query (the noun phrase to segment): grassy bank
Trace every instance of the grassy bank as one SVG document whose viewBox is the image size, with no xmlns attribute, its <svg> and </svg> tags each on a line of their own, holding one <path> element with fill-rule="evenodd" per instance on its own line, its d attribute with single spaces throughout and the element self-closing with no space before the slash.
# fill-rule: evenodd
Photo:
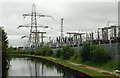
<svg viewBox="0 0 120 78">
<path fill-rule="evenodd" d="M 99 71 L 112 73 L 114 69 L 115 70 L 120 70 L 120 62 L 113 60 L 112 60 L 110 56 L 103 47 L 104 46 L 92 44 L 91 42 L 85 42 L 82 44 L 82 48 L 77 52 L 70 47 L 72 46 L 67 45 L 62 47 L 62 49 L 58 49 L 54 54 L 52 50 L 49 46 L 42 47 L 44 48 L 39 48 L 35 50 L 31 49 L 32 50 L 22 50 L 10 48 L 8 52 L 13 55 L 15 54 L 28 56 L 40 57 L 50 60 L 54 62 L 59 63 L 63 65 L 74 69 L 79 70 L 86 73 L 87 74 L 89 74 L 95 76 L 108 76 L 107 74 L 103 74 L 97 70 L 96 69 L 97 68 L 99 68 Z M 85 66 L 90 66 L 95 68 L 95 69 L 94 71 L 92 68 L 92 70 L 85 68 L 85 67 L 73 65 L 69 63 L 66 63 L 66 61 L 69 61 L 74 63 L 81 64 Z M 54 58 L 54 59 L 48 58 L 50 57 Z M 55 59 L 59 59 L 57 60 L 53 60 Z"/>
<path fill-rule="evenodd" d="M 33 57 L 45 59 L 51 61 L 55 63 L 57 63 L 65 67 L 69 67 L 68 68 L 82 72 L 91 76 L 93 76 L 97 78 L 114 78 L 112 75 L 100 73 L 96 71 L 88 69 L 84 67 L 78 66 L 73 65 L 69 63 L 67 63 L 63 60 L 59 59 L 60 60 L 56 60 L 46 56 L 30 55 L 28 54 L 17 54 L 18 56 L 22 56 Z M 14 56 L 16 56 L 15 54 Z"/>
<path fill-rule="evenodd" d="M 76 60 L 70 59 L 67 61 L 70 61 L 76 63 L 85 65 L 90 66 L 101 69 L 107 71 L 114 72 L 112 71 L 116 69 L 114 69 L 115 67 L 114 68 L 115 64 L 117 67 L 117 62 L 119 61 L 112 60 L 106 63 L 99 65 L 94 64 L 89 62 L 81 62 L 80 60 Z"/>
</svg>

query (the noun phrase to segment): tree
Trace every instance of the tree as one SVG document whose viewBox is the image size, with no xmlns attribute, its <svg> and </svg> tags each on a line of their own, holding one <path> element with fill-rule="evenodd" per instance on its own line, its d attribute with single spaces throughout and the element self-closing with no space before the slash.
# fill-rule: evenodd
<svg viewBox="0 0 120 78">
<path fill-rule="evenodd" d="M 8 57 L 7 52 L 8 44 L 7 35 L 3 29 L 3 28 L 0 27 L 0 35 L 3 35 L 0 37 L 0 41 L 2 48 L 2 78 L 6 78 L 6 77 L 8 73 L 7 74 L 8 69 L 8 66 L 6 65 L 8 65 L 7 61 Z"/>
</svg>

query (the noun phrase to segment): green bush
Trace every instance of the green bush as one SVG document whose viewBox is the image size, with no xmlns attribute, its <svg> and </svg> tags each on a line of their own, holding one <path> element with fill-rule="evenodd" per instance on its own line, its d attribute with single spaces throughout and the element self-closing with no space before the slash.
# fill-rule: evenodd
<svg viewBox="0 0 120 78">
<path fill-rule="evenodd" d="M 54 53 L 53 52 L 52 57 L 56 57 L 56 53 Z"/>
<path fill-rule="evenodd" d="M 72 55 L 71 59 L 76 60 L 80 60 L 79 54 L 80 56 L 79 52 L 75 52 L 73 56 Z"/>
<path fill-rule="evenodd" d="M 52 49 L 48 46 L 45 46 L 43 49 L 43 56 L 47 55 L 45 56 L 51 56 L 53 53 Z"/>
<path fill-rule="evenodd" d="M 26 50 L 19 50 L 17 51 L 18 50 L 14 51 L 17 52 L 19 54 L 25 54 L 26 52 Z"/>
<path fill-rule="evenodd" d="M 66 46 L 64 46 L 62 47 L 63 51 L 62 50 L 61 54 L 63 58 L 63 60 L 71 59 L 69 58 L 74 55 L 74 50 L 68 45 Z"/>
<path fill-rule="evenodd" d="M 29 50 L 28 51 L 27 49 L 26 54 L 29 54 Z"/>
<path fill-rule="evenodd" d="M 90 55 L 90 51 L 91 47 L 90 49 L 91 43 L 89 42 L 84 42 L 82 46 L 82 50 L 80 54 L 81 54 L 82 61 L 87 61 L 91 60 L 90 58 L 91 56 Z"/>
<path fill-rule="evenodd" d="M 32 50 L 28 53 L 31 55 L 35 54 L 34 53 L 34 50 Z"/>
<path fill-rule="evenodd" d="M 50 51 L 47 51 L 46 55 L 49 56 L 51 56 L 53 53 L 52 49 L 48 50 Z"/>
<path fill-rule="evenodd" d="M 14 51 L 14 48 L 11 47 L 7 49 L 7 53 L 10 54 Z"/>
<path fill-rule="evenodd" d="M 108 55 L 104 49 L 102 49 L 104 48 L 98 45 L 92 45 L 91 48 L 90 57 L 90 61 L 92 61 L 94 63 L 98 64 L 102 64 L 109 61 L 110 59 L 109 53 Z"/>
<path fill-rule="evenodd" d="M 26 53 L 26 50 L 21 50 L 21 53 L 24 54 Z"/>
<path fill-rule="evenodd" d="M 110 60 L 110 61 L 102 65 L 105 65 L 103 67 L 107 68 L 108 69 L 116 70 L 120 70 L 120 62 L 119 62 L 116 60 Z"/>
<path fill-rule="evenodd" d="M 42 49 L 41 48 L 40 54 L 41 56 L 45 56 L 46 54 L 46 52 Z"/>
<path fill-rule="evenodd" d="M 82 48 L 80 52 L 80 56 L 82 60 L 82 61 L 86 62 L 87 61 L 93 62 L 95 64 L 102 64 L 109 61 L 111 59 L 108 53 L 106 53 L 106 52 L 103 47 L 102 47 L 99 45 L 95 45 L 90 42 L 84 42 L 82 46 Z"/>
<path fill-rule="evenodd" d="M 55 56 L 58 58 L 61 56 L 62 50 L 60 49 L 58 49 Z"/>
<path fill-rule="evenodd" d="M 16 50 L 12 50 L 14 51 L 9 52 L 9 55 L 11 53 L 12 54 L 16 54 L 20 53 Z"/>
<path fill-rule="evenodd" d="M 42 49 L 40 49 L 40 48 L 36 50 L 34 54 L 37 55 L 41 55 Z"/>
</svg>

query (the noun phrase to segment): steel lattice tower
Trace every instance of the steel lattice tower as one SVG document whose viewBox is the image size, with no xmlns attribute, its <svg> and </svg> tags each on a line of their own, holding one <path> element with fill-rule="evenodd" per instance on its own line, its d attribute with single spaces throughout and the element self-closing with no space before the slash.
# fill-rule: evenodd
<svg viewBox="0 0 120 78">
<path fill-rule="evenodd" d="M 36 8 L 34 3 L 32 6 L 32 13 L 30 14 L 23 14 L 24 18 L 27 16 L 31 16 L 31 26 L 29 27 L 31 27 L 30 31 L 30 35 L 28 43 L 29 47 L 31 46 L 32 38 L 35 40 L 35 47 L 36 49 L 38 44 L 37 43 L 38 40 L 37 35 L 37 25 L 36 12 Z M 32 34 L 32 33 L 33 31 L 36 32 L 34 38 Z M 34 46 L 34 43 L 33 44 Z"/>
<path fill-rule="evenodd" d="M 63 44 L 63 36 L 64 38 L 63 33 L 63 17 L 61 20 L 61 47 Z"/>
<path fill-rule="evenodd" d="M 34 3 L 32 6 L 32 13 L 28 14 L 23 14 L 24 19 L 26 16 L 30 16 L 31 17 L 31 21 L 30 25 L 21 25 L 18 27 L 30 27 L 30 34 L 28 42 L 28 47 L 31 48 L 38 48 L 39 40 L 39 33 L 43 33 L 41 32 L 36 31 L 38 30 L 38 27 L 48 28 L 48 26 L 38 26 L 37 21 L 37 17 L 52 17 L 54 19 L 52 16 L 46 15 L 41 15 L 37 14 L 36 9 L 36 7 Z M 36 47 L 31 47 L 34 46 Z"/>
</svg>

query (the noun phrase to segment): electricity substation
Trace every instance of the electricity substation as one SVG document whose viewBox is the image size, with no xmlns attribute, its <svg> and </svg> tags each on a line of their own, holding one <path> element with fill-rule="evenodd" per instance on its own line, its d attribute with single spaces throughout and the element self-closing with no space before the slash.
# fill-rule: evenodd
<svg viewBox="0 0 120 78">
<path fill-rule="evenodd" d="M 32 7 L 32 12 L 29 14 L 23 14 L 23 18 L 30 17 L 31 19 L 30 25 L 19 25 L 19 27 L 17 28 L 24 27 L 30 28 L 30 31 L 29 36 L 22 36 L 22 40 L 24 38 L 28 38 L 28 41 L 26 46 L 23 46 L 27 49 L 34 49 L 41 48 L 47 45 L 48 46 L 52 48 L 53 49 L 57 48 L 61 48 L 62 46 L 69 45 L 72 47 L 77 47 L 81 46 L 84 41 L 91 41 L 92 43 L 99 44 L 108 44 L 112 45 L 112 43 L 119 43 L 120 41 L 120 26 L 114 25 L 110 25 L 110 22 L 108 22 L 108 26 L 102 28 L 98 28 L 96 31 L 84 32 L 67 32 L 65 36 L 63 33 L 64 33 L 64 26 L 65 28 L 64 21 L 65 23 L 64 17 L 59 19 L 62 19 L 59 21 L 61 26 L 60 28 L 62 28 L 57 32 L 61 32 L 61 34 L 55 37 L 57 39 L 52 39 L 52 37 L 50 38 L 49 39 L 47 43 L 45 41 L 44 43 L 44 38 L 46 38 L 45 34 L 47 34 L 45 30 L 44 32 L 39 30 L 38 32 L 39 27 L 40 28 L 44 28 L 46 29 L 51 27 L 44 25 L 45 26 L 40 26 L 37 21 L 38 20 L 37 17 L 41 18 L 41 17 L 45 18 L 43 17 L 52 18 L 54 20 L 55 20 L 52 16 L 48 15 L 40 14 L 37 13 L 35 4 L 33 4 Z"/>
</svg>

